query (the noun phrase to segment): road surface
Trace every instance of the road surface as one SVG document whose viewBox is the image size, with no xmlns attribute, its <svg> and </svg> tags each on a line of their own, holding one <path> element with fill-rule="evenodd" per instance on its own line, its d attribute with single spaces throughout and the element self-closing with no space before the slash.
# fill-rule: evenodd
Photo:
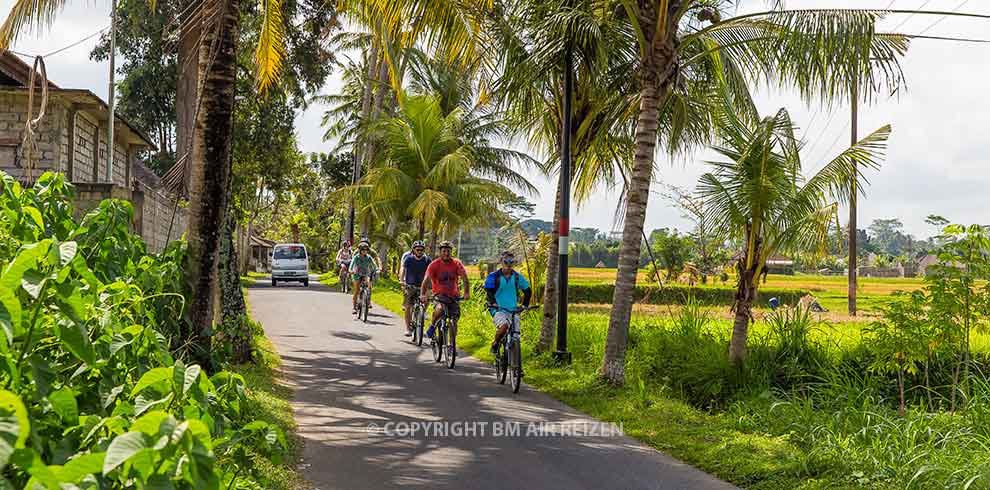
<svg viewBox="0 0 990 490">
<path fill-rule="evenodd" d="M 308 289 L 294 283 L 273 288 L 267 279 L 248 286 L 252 317 L 261 322 L 282 358 L 284 374 L 295 391 L 292 404 L 303 444 L 301 471 L 317 490 L 348 489 L 418 488 L 478 490 L 516 488 L 545 489 L 728 489 L 735 488 L 619 433 L 618 428 L 597 421 L 526 385 L 515 396 L 508 385 L 495 384 L 491 366 L 461 354 L 453 371 L 433 362 L 429 347 L 415 347 L 402 334 L 401 319 L 377 305 L 370 313 L 368 324 L 358 323 L 351 314 L 350 298 L 319 283 L 314 276 Z"/>
</svg>

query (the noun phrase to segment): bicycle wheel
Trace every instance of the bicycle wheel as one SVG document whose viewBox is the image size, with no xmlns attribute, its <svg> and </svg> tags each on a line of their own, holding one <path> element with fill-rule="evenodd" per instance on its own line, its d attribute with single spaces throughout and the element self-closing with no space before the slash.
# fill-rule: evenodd
<svg viewBox="0 0 990 490">
<path fill-rule="evenodd" d="M 448 369 L 453 369 L 455 365 L 456 359 L 456 349 L 454 345 L 454 339 L 450 338 L 447 342 L 449 345 L 446 351 L 446 365 Z"/>
<path fill-rule="evenodd" d="M 436 327 L 432 344 L 433 355 L 435 362 L 440 362 L 443 360 L 444 350 L 444 342 L 445 326 L 442 319 Z"/>
<path fill-rule="evenodd" d="M 506 351 L 504 342 L 500 342 L 495 357 L 496 381 L 500 384 L 504 384 L 506 380 L 508 363 L 506 356 Z"/>
<path fill-rule="evenodd" d="M 416 310 L 414 312 L 414 325 L 413 329 L 414 341 L 418 346 L 422 346 L 423 338 L 423 333 L 425 318 L 424 308 L 422 304 L 417 304 Z"/>
<path fill-rule="evenodd" d="M 512 374 L 512 381 L 511 381 L 513 393 L 518 393 L 521 385 L 522 372 L 521 363 L 521 354 L 520 347 L 518 342 L 512 342 L 509 355 Z"/>
</svg>

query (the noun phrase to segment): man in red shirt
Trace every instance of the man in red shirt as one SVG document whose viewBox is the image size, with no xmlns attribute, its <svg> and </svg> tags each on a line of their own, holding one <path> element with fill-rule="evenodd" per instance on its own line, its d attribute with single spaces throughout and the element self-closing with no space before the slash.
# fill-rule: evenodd
<svg viewBox="0 0 990 490">
<path fill-rule="evenodd" d="M 427 299 L 427 288 L 429 284 L 438 303 L 433 312 L 432 322 L 426 334 L 428 338 L 432 338 L 436 323 L 443 313 L 444 309 L 448 310 L 448 317 L 453 321 L 449 327 L 450 335 L 449 350 L 452 357 L 454 351 L 456 335 L 456 325 L 460 315 L 458 300 L 467 300 L 470 296 L 470 285 L 463 263 L 451 256 L 452 244 L 448 241 L 442 241 L 439 246 L 439 258 L 430 263 L 426 271 L 426 277 L 430 281 L 423 281 L 421 288 L 421 298 L 425 303 Z M 463 280 L 464 291 L 462 299 L 459 288 L 459 280 Z"/>
</svg>

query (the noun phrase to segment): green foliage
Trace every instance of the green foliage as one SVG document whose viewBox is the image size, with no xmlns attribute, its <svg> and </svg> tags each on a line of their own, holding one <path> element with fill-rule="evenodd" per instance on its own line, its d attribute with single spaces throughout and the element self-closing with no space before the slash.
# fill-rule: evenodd
<svg viewBox="0 0 990 490">
<path fill-rule="evenodd" d="M 689 236 L 679 234 L 676 229 L 672 230 L 662 228 L 652 232 L 650 236 L 650 245 L 659 263 L 666 271 L 666 280 L 676 280 L 687 263 L 694 259 L 694 243 Z"/>
<path fill-rule="evenodd" d="M 0 466 L 6 487 L 37 489 L 92 488 L 163 488 L 206 489 L 264 487 L 267 476 L 254 470 L 254 457 L 277 458 L 286 444 L 282 432 L 266 422 L 251 421 L 252 414 L 244 410 L 244 378 L 224 371 L 209 376 L 200 366 L 173 357 L 185 305 L 180 267 L 185 246 L 176 242 L 160 255 L 148 255 L 139 238 L 130 229 L 132 211 L 126 202 L 106 200 L 74 226 L 71 219 L 71 187 L 61 175 L 46 173 L 32 189 L 24 189 L 9 176 L 0 175 L 0 327 Z"/>
</svg>

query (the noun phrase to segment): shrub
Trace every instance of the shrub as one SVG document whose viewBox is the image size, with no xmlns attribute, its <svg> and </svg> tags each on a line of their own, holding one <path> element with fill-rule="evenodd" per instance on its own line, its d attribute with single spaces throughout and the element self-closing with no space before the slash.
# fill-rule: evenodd
<svg viewBox="0 0 990 490">
<path fill-rule="evenodd" d="M 10 177 L 0 174 L 0 381 L 0 463 L 2 488 L 58 489 L 69 488 L 149 488 L 214 489 L 264 485 L 265 476 L 254 472 L 253 457 L 277 458 L 285 444 L 283 435 L 272 425 L 255 421 L 242 408 L 245 387 L 242 377 L 225 372 L 208 375 L 201 367 L 175 358 L 171 348 L 182 343 L 177 334 L 185 302 L 180 267 L 184 246 L 175 243 L 160 255 L 148 255 L 141 240 L 129 229 L 134 215 L 129 202 L 106 200 L 76 224 L 72 219 L 72 187 L 62 176 L 48 173 L 31 189 L 24 189 Z"/>
</svg>

